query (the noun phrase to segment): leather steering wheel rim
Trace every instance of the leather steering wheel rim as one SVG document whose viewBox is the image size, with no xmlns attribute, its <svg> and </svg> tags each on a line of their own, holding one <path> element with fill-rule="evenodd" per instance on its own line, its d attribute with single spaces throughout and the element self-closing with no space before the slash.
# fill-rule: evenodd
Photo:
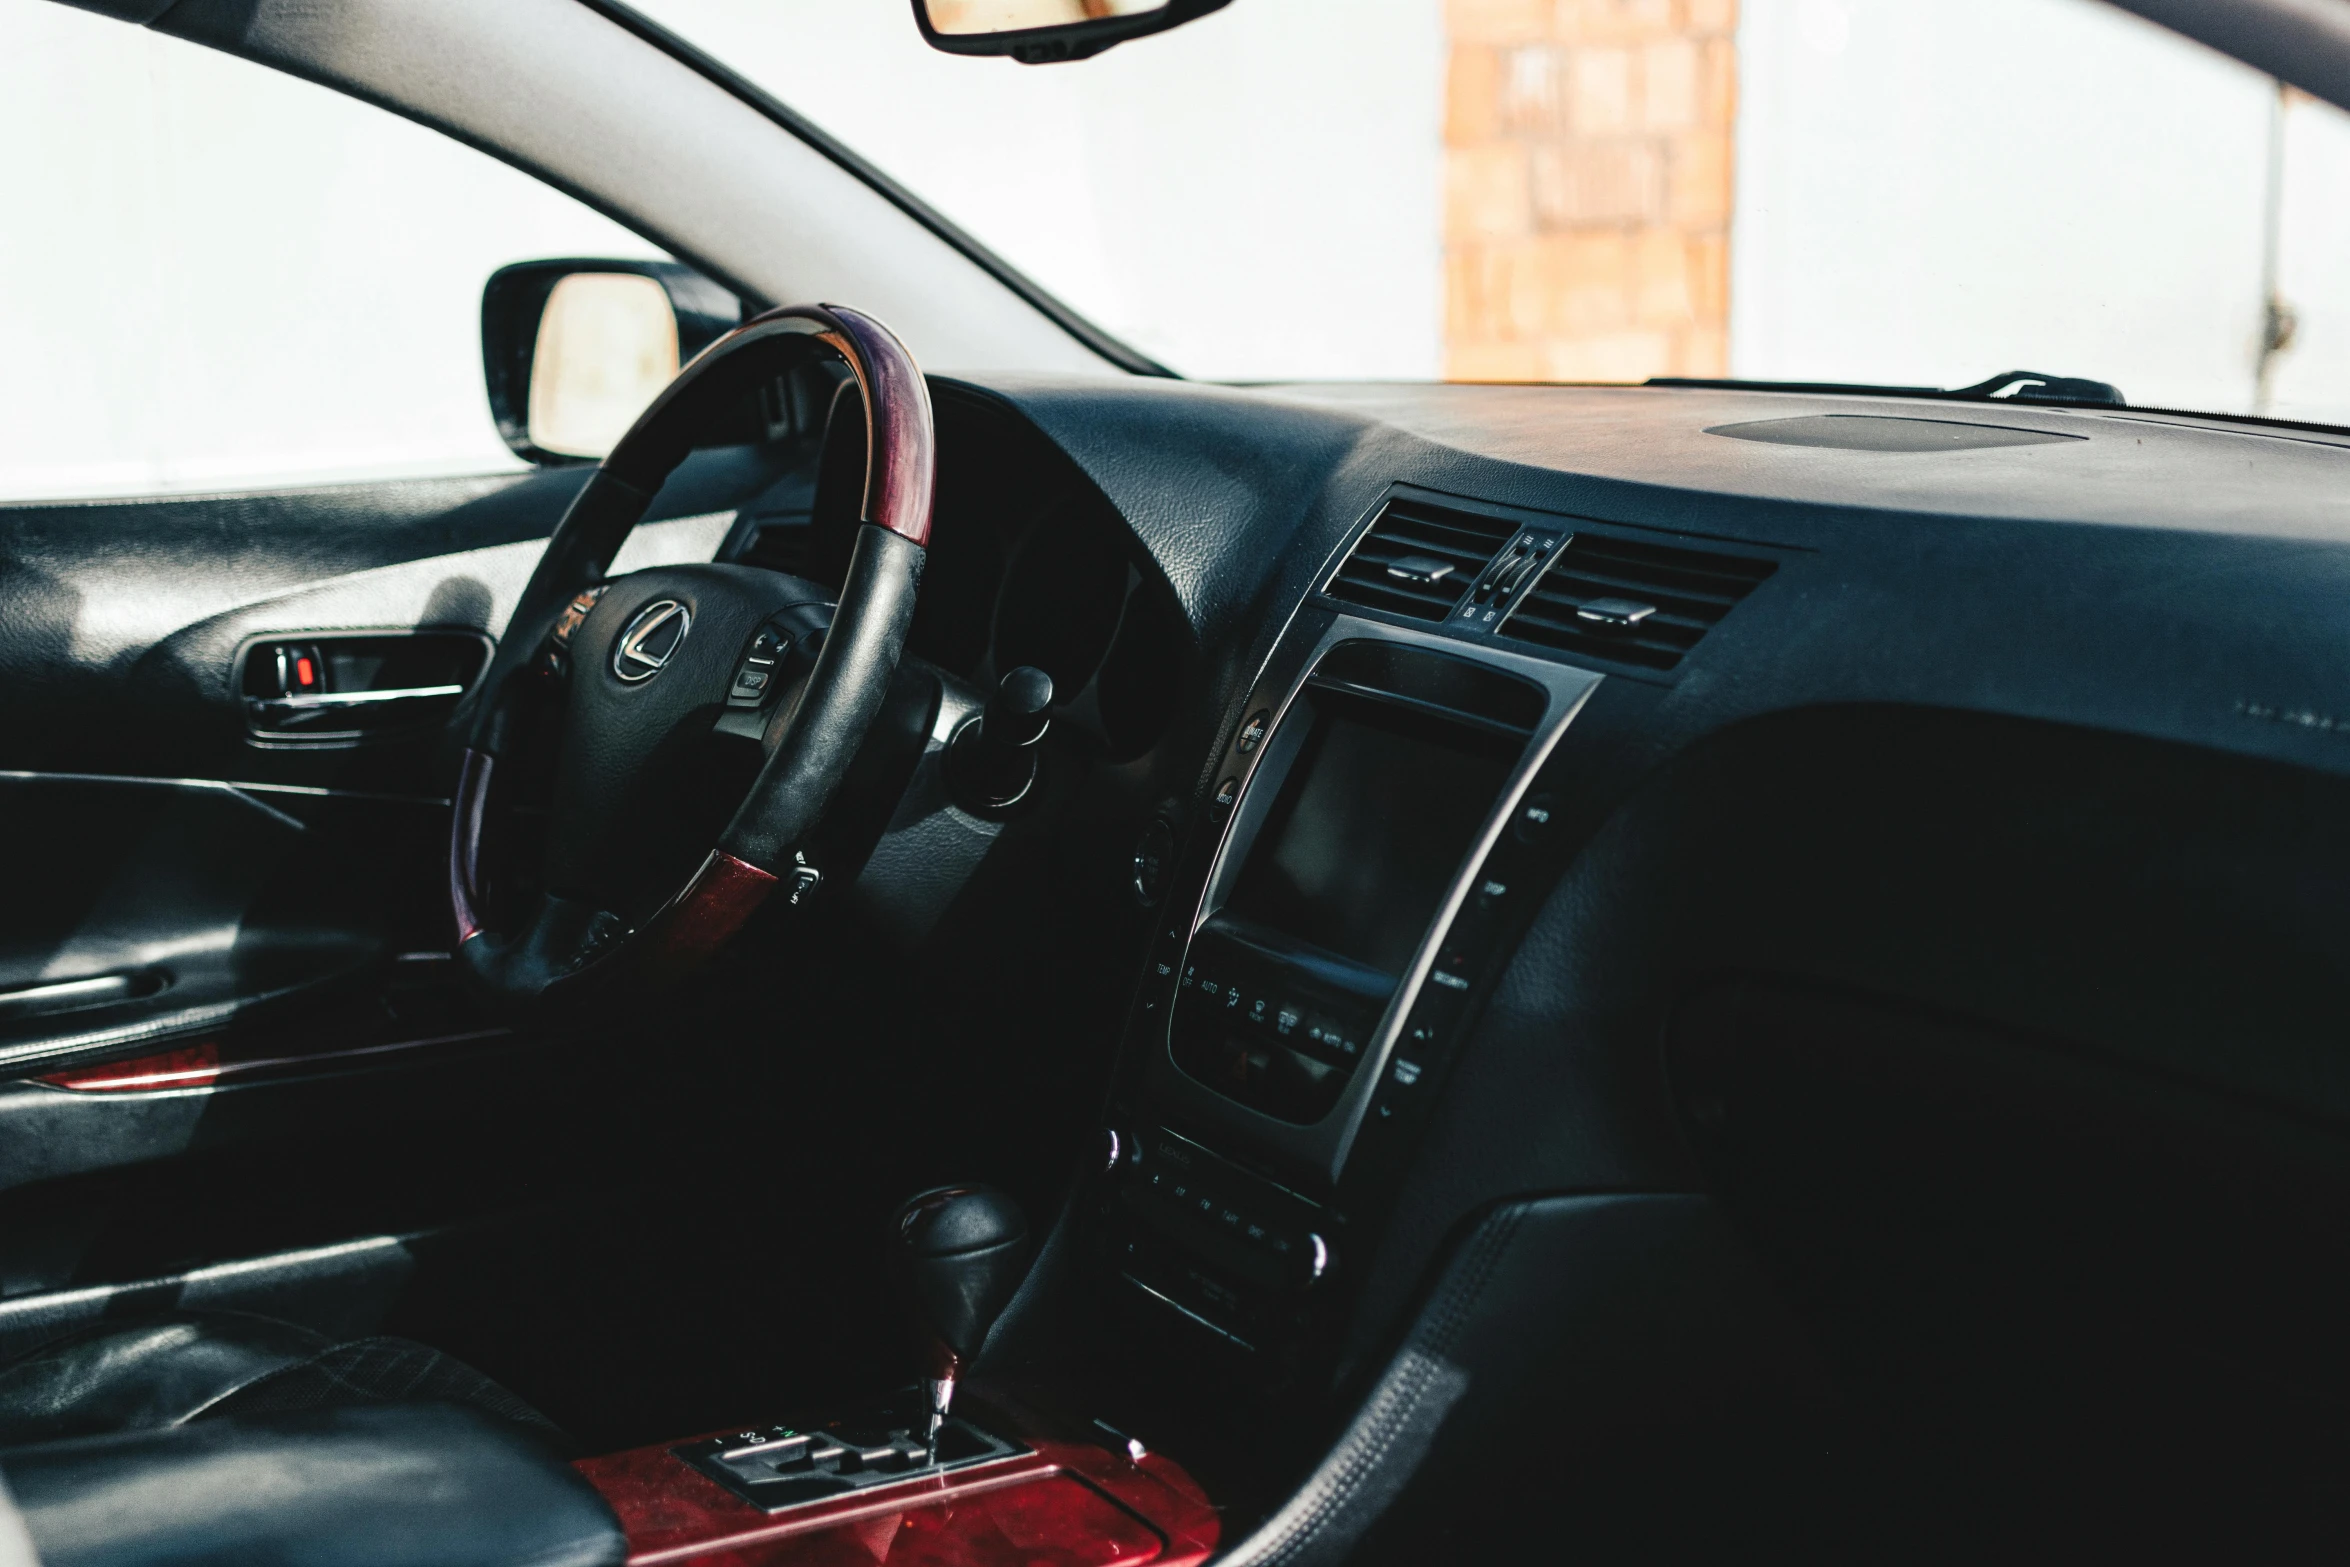
<svg viewBox="0 0 2350 1567">
<path fill-rule="evenodd" d="M 904 345 L 875 319 L 840 305 L 801 305 L 769 310 L 708 346 L 648 406 L 574 497 L 518 602 L 486 672 L 451 727 L 462 743 L 450 842 L 449 892 L 461 966 L 475 984 L 509 1006 L 538 1006 L 618 978 L 653 983 L 693 967 L 733 936 L 777 887 L 796 847 L 822 815 L 884 703 L 910 626 L 930 531 L 936 455 L 932 410 L 923 376 Z M 515 739 L 518 703 L 549 670 L 549 648 L 580 631 L 609 589 L 629 580 L 606 578 L 617 551 L 712 417 L 734 408 L 794 353 L 832 353 L 846 363 L 864 402 L 868 459 L 856 546 L 830 627 L 801 692 L 771 721 L 757 778 L 698 868 L 652 915 L 634 925 L 574 898 L 542 893 L 517 929 L 492 930 L 482 877 L 490 788 L 499 757 Z M 602 658 L 575 661 L 570 680 L 601 679 Z"/>
</svg>

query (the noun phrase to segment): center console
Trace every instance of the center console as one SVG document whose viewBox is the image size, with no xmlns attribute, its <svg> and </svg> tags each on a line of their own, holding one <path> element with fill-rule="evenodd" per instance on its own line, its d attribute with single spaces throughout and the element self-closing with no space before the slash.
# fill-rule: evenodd
<svg viewBox="0 0 2350 1567">
<path fill-rule="evenodd" d="M 1300 612 L 1235 721 L 1209 820 L 1174 857 L 1160 926 L 1127 1030 L 1102 1169 L 1086 1204 L 1097 1276 L 1114 1297 L 1187 1324 L 1196 1340 L 1269 1365 L 1292 1363 L 1346 1298 L 1349 1262 L 1368 1256 L 1421 1120 L 1473 1015 L 1559 866 L 1552 829 L 1560 742 L 1600 676 L 1494 645 L 1412 629 L 1313 602 Z"/>
<path fill-rule="evenodd" d="M 705 1563 L 710 1567 L 816 1567 L 844 1561 L 1017 1562 L 1049 1567 L 1197 1567 L 1220 1541 L 1217 1511 L 1182 1466 L 1099 1422 L 1073 1430 L 1071 1418 L 956 1398 L 958 1384 L 1029 1269 L 1027 1219 L 1007 1193 L 977 1183 L 925 1190 L 903 1205 L 887 1229 L 894 1268 L 927 1349 L 926 1383 L 857 1409 L 809 1416 L 584 1460 L 577 1466 L 619 1520 L 631 1562 Z"/>
</svg>

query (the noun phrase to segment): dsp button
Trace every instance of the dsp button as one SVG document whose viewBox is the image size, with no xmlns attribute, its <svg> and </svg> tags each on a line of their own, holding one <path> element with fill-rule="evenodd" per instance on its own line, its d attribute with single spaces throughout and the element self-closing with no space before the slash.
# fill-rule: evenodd
<svg viewBox="0 0 2350 1567">
<path fill-rule="evenodd" d="M 727 704 L 730 708 L 747 709 L 760 707 L 770 695 L 780 662 L 790 645 L 789 638 L 773 627 L 762 627 L 755 635 L 738 666 L 729 689 Z"/>
</svg>

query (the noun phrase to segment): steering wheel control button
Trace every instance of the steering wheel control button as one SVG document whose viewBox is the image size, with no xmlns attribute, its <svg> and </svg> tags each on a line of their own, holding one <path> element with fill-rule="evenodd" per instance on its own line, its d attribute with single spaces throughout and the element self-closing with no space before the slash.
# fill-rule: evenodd
<svg viewBox="0 0 2350 1567">
<path fill-rule="evenodd" d="M 608 584 L 600 584 L 576 594 L 558 616 L 550 636 L 553 647 L 566 650 L 577 630 L 606 590 Z"/>
<path fill-rule="evenodd" d="M 729 708 L 754 709 L 763 705 L 779 687 L 778 666 L 791 649 L 791 637 L 786 633 L 771 626 L 758 630 L 737 668 L 729 689 L 727 704 Z"/>
<path fill-rule="evenodd" d="M 1231 776 L 1224 779 L 1218 786 L 1214 799 L 1214 805 L 1219 812 L 1229 812 L 1235 804 L 1241 789 L 1241 780 L 1236 776 Z"/>
<path fill-rule="evenodd" d="M 1243 756 L 1252 755 L 1262 743 L 1270 722 L 1269 711 L 1260 710 L 1249 718 L 1236 741 L 1236 751 Z"/>
<path fill-rule="evenodd" d="M 649 680 L 660 673 L 674 657 L 691 628 L 691 611 L 676 599 L 661 599 L 642 607 L 622 630 L 612 658 L 612 672 L 624 682 L 634 684 Z"/>
</svg>

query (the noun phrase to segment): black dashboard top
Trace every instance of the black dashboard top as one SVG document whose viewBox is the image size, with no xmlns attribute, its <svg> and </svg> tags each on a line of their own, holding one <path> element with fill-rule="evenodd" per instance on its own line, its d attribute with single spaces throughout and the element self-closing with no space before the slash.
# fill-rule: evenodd
<svg viewBox="0 0 2350 1567">
<path fill-rule="evenodd" d="M 1653 717 L 1659 751 L 1761 710 L 1830 703 L 1890 703 L 1993 712 L 2130 732 L 2337 771 L 2350 770 L 2350 703 L 2337 694 L 2350 636 L 2350 437 L 2222 424 L 2181 415 L 1699 389 L 1444 385 L 1215 388 L 1172 383 L 998 377 L 987 390 L 1022 411 L 1102 489 L 1173 587 L 1206 651 L 1240 680 L 1394 486 L 1696 542 L 1712 540 L 1784 552 L 1785 566 L 1705 640 Z M 2058 437 L 2024 443 L 1885 451 L 1882 428 L 1866 429 L 1856 450 L 1709 432 L 1789 420 L 1954 424 Z"/>
</svg>

